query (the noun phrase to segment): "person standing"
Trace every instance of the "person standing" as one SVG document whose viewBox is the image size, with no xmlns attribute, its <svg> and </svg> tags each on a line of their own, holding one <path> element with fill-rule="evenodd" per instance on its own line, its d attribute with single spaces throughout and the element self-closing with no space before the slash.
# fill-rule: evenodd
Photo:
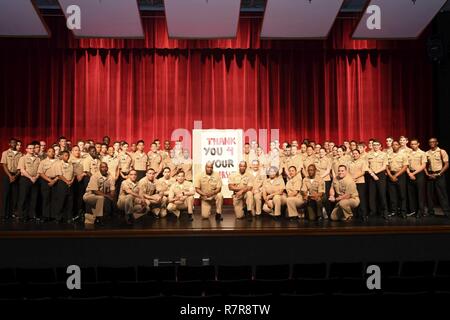
<svg viewBox="0 0 450 320">
<path fill-rule="evenodd" d="M 74 169 L 72 162 L 69 161 L 70 157 L 70 152 L 66 150 L 61 153 L 61 160 L 57 161 L 53 166 L 54 173 L 57 177 L 57 181 L 54 187 L 53 186 L 52 212 L 57 222 L 73 222 L 72 210 L 73 204 L 74 203 L 72 186 L 75 180 Z M 78 148 L 78 146 L 74 146 L 73 149 Z"/>
<path fill-rule="evenodd" d="M 407 183 L 409 211 L 408 215 L 411 216 L 416 215 L 417 219 L 421 217 L 425 214 L 425 200 L 426 196 L 425 175 L 424 169 L 425 170 L 427 163 L 427 154 L 419 148 L 420 144 L 416 138 L 410 140 L 410 145 L 412 149 L 408 157 L 408 164 L 407 171 L 408 179 Z"/>
<path fill-rule="evenodd" d="M 408 156 L 406 152 L 400 152 L 400 145 L 398 141 L 393 141 L 392 146 L 392 152 L 388 156 L 388 167 L 387 165 L 388 184 L 389 198 L 391 202 L 391 216 L 395 216 L 399 212 L 402 218 L 406 218 L 406 173 L 408 162 Z"/>
<path fill-rule="evenodd" d="M 387 154 L 380 150 L 381 145 L 378 140 L 373 140 L 372 144 L 373 150 L 368 153 L 367 156 L 369 172 L 369 202 L 370 216 L 375 215 L 378 209 L 384 219 L 389 219 L 387 208 L 386 189 L 386 170 L 388 163 Z M 378 198 L 378 202 L 379 206 L 377 206 L 377 196 Z"/>
<path fill-rule="evenodd" d="M 74 174 L 74 181 L 71 186 L 74 201 L 73 204 L 73 218 L 74 220 L 83 218 L 85 212 L 84 207 L 83 196 L 85 192 L 85 187 L 83 183 L 84 177 L 88 175 L 84 170 L 83 164 L 83 160 L 80 147 L 77 145 L 72 148 L 70 156 L 69 161 L 72 165 Z"/>
<path fill-rule="evenodd" d="M 21 221 L 31 220 L 36 222 L 36 207 L 39 188 L 36 183 L 38 179 L 38 168 L 41 160 L 34 154 L 34 144 L 28 144 L 26 150 L 26 154 L 19 159 L 18 166 L 21 175 L 19 181 L 19 195 L 17 207 L 18 216 Z"/>
<path fill-rule="evenodd" d="M 144 152 L 144 148 L 145 144 L 143 140 L 139 140 L 136 144 L 136 151 L 131 155 L 132 159 L 132 166 L 135 171 L 136 169 L 137 175 L 137 179 L 138 181 L 144 177 L 145 177 L 148 167 L 148 157 L 146 153 Z"/>
<path fill-rule="evenodd" d="M 356 149 L 352 151 L 353 160 L 348 164 L 348 171 L 351 176 L 356 184 L 357 189 L 360 201 L 357 212 L 358 212 L 358 216 L 361 220 L 366 221 L 368 220 L 367 211 L 368 206 L 367 201 L 367 189 L 365 181 L 365 177 L 368 170 L 368 164 L 366 159 L 362 158 L 359 150 Z"/>
<path fill-rule="evenodd" d="M 219 221 L 223 220 L 222 216 L 223 196 L 221 192 L 222 186 L 222 180 L 218 173 L 213 171 L 213 162 L 208 161 L 205 166 L 205 171 L 197 175 L 194 180 L 194 185 L 196 192 L 200 195 L 201 203 L 201 214 L 204 219 L 208 219 L 211 213 L 211 205 L 215 203 L 216 209 L 215 219 Z"/>
<path fill-rule="evenodd" d="M 180 170 L 179 169 L 178 172 L 180 171 L 183 171 L 185 175 L 184 176 L 185 180 L 192 182 L 192 159 L 190 158 L 189 151 L 188 149 L 184 149 L 183 152 L 183 157 L 182 161 L 180 165 Z"/>
<path fill-rule="evenodd" d="M 16 150 L 17 140 L 12 137 L 9 142 L 9 149 L 8 149 L 2 153 L 1 159 L 0 163 L 4 173 L 2 176 L 2 200 L 0 204 L 0 220 L 8 219 L 14 216 L 14 211 L 16 208 L 18 195 L 19 185 L 20 171 L 18 167 L 18 163 L 20 158 L 22 157 L 22 153 Z"/>
<path fill-rule="evenodd" d="M 448 200 L 447 189 L 445 178 L 445 174 L 449 166 L 449 158 L 447 153 L 445 150 L 438 147 L 439 143 L 437 138 L 433 137 L 429 139 L 430 149 L 426 152 L 428 161 L 428 166 L 425 171 L 428 181 L 427 180 L 428 202 L 428 215 L 434 215 L 434 193 L 436 192 L 439 203 L 440 204 L 445 215 L 450 218 L 450 209 Z"/>
<path fill-rule="evenodd" d="M 47 149 L 47 158 L 41 161 L 38 168 L 39 180 L 41 194 L 42 204 L 42 219 L 46 222 L 50 221 L 54 216 L 51 211 L 52 207 L 51 203 L 53 199 L 52 198 L 53 191 L 55 185 L 58 180 L 58 177 L 55 173 L 53 166 L 56 161 L 55 156 L 55 150 L 51 147 Z"/>
<path fill-rule="evenodd" d="M 151 146 L 151 150 L 147 153 L 148 158 L 148 162 L 149 168 L 150 168 L 154 169 L 157 175 L 157 177 L 162 173 L 163 167 L 162 157 L 158 151 L 158 148 L 156 143 L 152 143 Z"/>
</svg>

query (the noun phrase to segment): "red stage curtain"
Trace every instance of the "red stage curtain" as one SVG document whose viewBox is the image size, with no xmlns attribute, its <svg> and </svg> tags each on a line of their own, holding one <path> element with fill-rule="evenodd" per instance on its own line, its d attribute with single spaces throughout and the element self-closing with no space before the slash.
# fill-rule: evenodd
<svg viewBox="0 0 450 320">
<path fill-rule="evenodd" d="M 134 141 L 138 139 L 169 138 L 175 128 L 193 129 L 194 121 L 201 120 L 204 128 L 280 129 L 280 140 L 309 138 L 318 141 L 333 139 L 340 143 L 344 139 L 364 139 L 403 134 L 425 138 L 432 133 L 432 79 L 431 66 L 427 61 L 424 41 L 353 41 L 350 37 L 357 20 L 350 17 L 337 20 L 328 39 L 324 41 L 260 41 L 258 35 L 261 25 L 260 17 L 242 17 L 236 40 L 192 41 L 168 40 L 164 18 L 143 18 L 146 40 L 74 39 L 66 28 L 62 17 L 45 17 L 52 32 L 52 39 L 0 39 L 0 67 L 1 145 L 5 147 L 9 136 L 15 136 L 24 139 L 42 138 L 50 142 L 62 134 L 73 139 L 100 139 L 105 133 L 116 139 Z"/>
</svg>

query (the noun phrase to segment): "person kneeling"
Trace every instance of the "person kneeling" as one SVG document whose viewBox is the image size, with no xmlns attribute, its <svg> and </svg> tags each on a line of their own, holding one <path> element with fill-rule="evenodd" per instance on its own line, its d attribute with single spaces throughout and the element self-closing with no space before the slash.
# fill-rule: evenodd
<svg viewBox="0 0 450 320">
<path fill-rule="evenodd" d="M 286 204 L 286 196 L 284 192 L 285 188 L 285 183 L 280 175 L 279 177 L 278 168 L 271 166 L 268 171 L 269 178 L 266 179 L 263 185 L 263 197 L 264 201 L 263 210 L 271 215 L 276 218 L 281 216 L 281 206 Z"/>
<path fill-rule="evenodd" d="M 231 174 L 229 178 L 229 182 L 228 186 L 231 191 L 233 191 L 233 205 L 235 214 L 237 219 L 242 219 L 244 216 L 244 200 L 246 205 L 247 210 L 252 210 L 253 206 L 253 194 L 251 190 L 253 189 L 252 176 L 250 172 L 247 172 L 247 165 L 245 161 L 241 161 L 239 164 L 239 171 Z"/>
<path fill-rule="evenodd" d="M 325 183 L 320 176 L 316 174 L 317 170 L 315 164 L 310 164 L 307 168 L 307 177 L 303 178 L 303 183 L 301 191 L 306 203 L 306 211 L 308 215 L 308 220 L 322 220 L 323 208 L 323 196 L 325 192 Z"/>
<path fill-rule="evenodd" d="M 193 209 L 195 189 L 192 183 L 186 180 L 184 171 L 179 171 L 176 176 L 176 182 L 170 187 L 169 192 L 167 210 L 173 213 L 178 219 L 180 216 L 180 210 L 187 210 L 188 212 L 189 220 L 192 221 L 193 219 Z"/>
<path fill-rule="evenodd" d="M 134 218 L 133 214 L 138 212 L 142 212 L 143 204 L 145 207 L 145 202 L 141 196 L 140 197 L 137 181 L 137 174 L 136 170 L 130 170 L 127 179 L 122 182 L 120 188 L 119 196 L 118 200 L 117 205 L 119 209 L 125 211 L 126 221 L 129 225 L 133 222 Z"/>
<path fill-rule="evenodd" d="M 85 224 L 102 224 L 102 219 L 105 213 L 109 215 L 112 211 L 114 206 L 114 194 L 115 186 L 114 179 L 108 171 L 107 163 L 103 162 L 100 165 L 100 171 L 91 176 L 85 193 L 83 199 L 87 207 L 91 207 L 92 214 L 86 213 L 85 216 Z"/>
<path fill-rule="evenodd" d="M 329 200 L 332 202 L 336 202 L 336 205 L 331 214 L 331 220 L 335 221 L 339 220 L 344 221 L 350 221 L 353 216 L 352 209 L 357 208 L 360 202 L 358 193 L 356 185 L 354 181 L 350 175 L 348 175 L 347 168 L 345 165 L 339 165 L 337 176 L 333 180 L 332 187 L 330 190 L 330 195 Z"/>
</svg>

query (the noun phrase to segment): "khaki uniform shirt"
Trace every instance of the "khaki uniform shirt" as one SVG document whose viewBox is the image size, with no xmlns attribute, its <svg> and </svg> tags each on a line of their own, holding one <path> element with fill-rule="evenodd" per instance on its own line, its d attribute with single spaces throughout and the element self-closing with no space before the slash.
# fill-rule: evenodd
<svg viewBox="0 0 450 320">
<path fill-rule="evenodd" d="M 90 173 L 93 175 L 99 172 L 100 162 L 100 160 L 99 159 L 95 159 L 90 155 L 88 155 L 83 161 L 83 171 Z"/>
<path fill-rule="evenodd" d="M 54 168 L 54 172 L 56 176 L 63 176 L 66 180 L 70 181 L 73 179 L 74 175 L 74 168 L 73 164 L 69 161 L 67 163 L 62 160 L 58 160 L 53 166 Z"/>
<path fill-rule="evenodd" d="M 18 164 L 19 160 L 22 156 L 22 153 L 8 149 L 2 153 L 1 159 L 0 163 L 4 164 L 10 173 L 11 173 L 15 174 L 18 170 Z"/>
<path fill-rule="evenodd" d="M 106 162 L 108 167 L 108 171 L 115 177 L 116 173 L 116 171 L 119 165 L 119 161 L 118 157 L 114 156 L 112 157 L 109 155 L 108 155 L 103 158 L 103 162 Z"/>
<path fill-rule="evenodd" d="M 350 195 L 352 199 L 358 199 L 359 195 L 357 189 L 356 184 L 353 180 L 350 175 L 348 175 L 342 179 L 336 178 L 333 179 L 333 187 L 335 191 L 335 197 L 340 196 L 345 194 L 349 194 Z"/>
<path fill-rule="evenodd" d="M 388 165 L 391 172 L 397 172 L 401 170 L 403 166 L 407 165 L 408 163 L 408 157 L 406 152 L 402 152 L 398 151 L 397 153 L 392 152 L 388 157 Z"/>
<path fill-rule="evenodd" d="M 431 149 L 426 152 L 426 153 L 428 160 L 429 171 L 434 172 L 440 171 L 443 167 L 444 166 L 444 162 L 448 162 L 449 160 L 448 153 L 444 150 L 439 148 L 439 147 L 435 149 L 437 150 L 432 151 Z"/>
<path fill-rule="evenodd" d="M 312 179 L 309 177 L 304 178 L 302 182 L 302 186 L 301 190 L 303 194 L 304 193 L 308 195 L 310 195 L 313 193 L 325 193 L 325 184 L 323 180 L 316 173 L 315 177 Z"/>
<path fill-rule="evenodd" d="M 357 176 L 361 176 L 354 182 L 358 184 L 361 183 L 365 183 L 364 173 L 368 171 L 368 163 L 366 159 L 359 158 L 359 159 L 349 162 L 349 173 L 354 180 Z"/>
<path fill-rule="evenodd" d="M 141 153 L 137 151 L 134 153 L 133 153 L 131 157 L 132 157 L 133 168 L 136 170 L 143 171 L 147 171 L 148 159 L 148 155 L 143 152 Z"/>
<path fill-rule="evenodd" d="M 292 156 L 288 158 L 287 163 L 286 173 L 288 173 L 288 168 L 291 166 L 295 166 L 298 173 L 301 169 L 302 169 L 304 164 L 303 161 L 302 156 L 299 154 L 295 154 L 297 155 L 292 155 Z"/>
<path fill-rule="evenodd" d="M 192 160 L 190 159 L 183 159 L 183 161 L 180 165 L 181 169 L 185 172 L 185 179 L 189 181 L 192 181 Z"/>
<path fill-rule="evenodd" d="M 18 165 L 18 169 L 26 171 L 31 177 L 36 177 L 38 174 L 38 170 L 40 162 L 39 158 L 35 156 L 26 154 L 19 159 Z"/>
<path fill-rule="evenodd" d="M 118 164 L 120 172 L 121 172 L 124 174 L 128 174 L 131 169 L 132 161 L 132 160 L 131 156 L 126 153 L 122 152 L 123 153 L 119 153 L 118 158 Z"/>
<path fill-rule="evenodd" d="M 146 195 L 151 196 L 155 194 L 156 192 L 156 184 L 157 180 L 151 181 L 146 177 L 144 177 L 138 181 L 138 187 L 140 195 Z"/>
<path fill-rule="evenodd" d="M 119 199 L 120 199 L 126 196 L 132 192 L 135 193 L 139 193 L 139 188 L 137 183 L 135 182 L 133 182 L 128 178 L 121 183 L 119 195 Z"/>
<path fill-rule="evenodd" d="M 182 192 L 191 194 L 195 192 L 195 189 L 193 185 L 190 181 L 186 181 L 186 180 L 181 184 L 177 182 L 176 182 L 172 184 L 169 190 L 169 198 L 172 199 L 177 195 Z"/>
<path fill-rule="evenodd" d="M 285 184 L 282 178 L 280 176 L 273 179 L 268 178 L 264 181 L 263 186 L 263 191 L 264 191 L 268 194 L 270 194 L 284 190 L 285 190 Z"/>
<path fill-rule="evenodd" d="M 253 187 L 253 180 L 252 176 L 250 172 L 246 171 L 243 175 L 239 172 L 235 172 L 231 174 L 228 180 L 228 184 L 234 184 L 238 185 L 238 189 L 239 188 Z"/>
<path fill-rule="evenodd" d="M 163 192 L 167 195 L 171 185 L 175 182 L 175 180 L 174 178 L 166 179 L 163 177 L 159 178 L 156 183 L 157 191 L 159 192 Z"/>
<path fill-rule="evenodd" d="M 80 175 L 84 172 L 83 163 L 84 160 L 80 157 L 81 158 L 77 158 L 72 155 L 71 155 L 69 159 L 69 162 L 72 164 L 74 173 L 76 176 Z"/>
<path fill-rule="evenodd" d="M 316 173 L 318 175 L 321 177 L 322 177 L 322 175 L 329 167 L 331 171 L 331 166 L 332 162 L 330 158 L 326 156 L 322 157 L 324 158 L 318 158 L 318 160 L 316 166 L 318 170 Z M 330 181 L 331 179 L 330 174 L 330 170 L 326 176 L 322 178 L 324 182 L 325 181 Z"/>
<path fill-rule="evenodd" d="M 111 174 L 109 172 L 106 177 L 104 176 L 99 172 L 98 172 L 93 175 L 90 178 L 86 191 L 87 194 L 92 194 L 94 190 L 95 191 L 100 191 L 107 194 L 115 190 L 115 182 Z"/>
<path fill-rule="evenodd" d="M 408 160 L 408 167 L 411 172 L 418 170 L 422 166 L 427 163 L 427 156 L 425 152 L 419 149 L 416 151 L 412 151 L 409 153 Z"/>
<path fill-rule="evenodd" d="M 195 177 L 194 182 L 194 186 L 195 188 L 199 188 L 202 192 L 209 193 L 214 192 L 221 188 L 222 186 L 222 180 L 218 173 L 214 171 L 211 175 L 207 175 L 206 172 L 202 172 Z"/>
<path fill-rule="evenodd" d="M 369 169 L 370 170 L 374 172 L 381 170 L 384 170 L 388 164 L 388 159 L 387 154 L 381 151 L 376 152 L 372 151 L 368 153 L 367 158 Z"/>
<path fill-rule="evenodd" d="M 55 173 L 53 166 L 59 160 L 46 158 L 45 160 L 40 161 L 37 173 L 39 174 L 43 174 L 49 178 L 53 179 L 54 178 L 57 176 Z"/>
<path fill-rule="evenodd" d="M 266 178 L 266 176 L 262 174 L 261 175 L 261 171 L 258 171 L 256 172 L 252 170 L 251 169 L 250 174 L 252 178 L 253 189 L 252 190 L 253 193 L 258 193 L 262 192 L 262 187 Z"/>
<path fill-rule="evenodd" d="M 301 197 L 300 191 L 302 186 L 302 178 L 301 173 L 297 173 L 294 177 L 289 179 L 286 184 L 286 189 L 288 198 L 290 196 L 290 192 L 297 192 L 296 196 L 294 197 Z"/>
<path fill-rule="evenodd" d="M 310 156 L 306 156 L 303 162 L 303 166 L 306 173 L 309 166 L 309 165 L 314 164 L 316 167 L 317 169 L 318 159 L 315 154 L 314 154 Z"/>
<path fill-rule="evenodd" d="M 148 155 L 149 167 L 153 169 L 157 172 L 160 170 L 160 166 L 162 162 L 162 158 L 160 154 L 157 152 L 155 153 L 151 151 L 147 153 L 147 157 Z"/>
</svg>

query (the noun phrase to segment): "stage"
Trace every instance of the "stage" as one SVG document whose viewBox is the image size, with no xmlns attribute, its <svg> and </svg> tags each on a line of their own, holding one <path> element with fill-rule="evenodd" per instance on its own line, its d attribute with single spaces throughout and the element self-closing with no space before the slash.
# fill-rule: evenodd
<svg viewBox="0 0 450 320">
<path fill-rule="evenodd" d="M 189 221 L 185 213 L 178 219 L 169 213 L 167 217 L 156 219 L 151 216 L 145 216 L 135 221 L 134 225 L 127 225 L 122 217 L 106 217 L 104 225 L 100 226 L 77 224 L 58 224 L 54 222 L 46 223 L 19 223 L 10 221 L 0 224 L 0 238 L 82 238 L 86 237 L 95 238 L 140 238 L 186 236 L 204 237 L 225 236 L 325 236 L 403 234 L 450 233 L 450 220 L 443 216 L 440 210 L 436 208 L 437 216 L 430 216 L 419 219 L 409 217 L 405 219 L 394 217 L 387 221 L 380 217 L 371 217 L 366 223 L 355 217 L 351 222 L 337 222 L 328 220 L 318 221 L 310 221 L 306 219 L 301 219 L 292 221 L 282 217 L 275 219 L 267 214 L 248 220 L 247 218 L 235 219 L 232 206 L 224 206 L 223 221 L 217 222 L 212 215 L 209 219 L 201 219 L 198 206 L 194 216 L 194 221 Z"/>
<path fill-rule="evenodd" d="M 21 224 L 9 222 L 0 225 L 0 249 L 2 253 L 0 267 L 9 267 L 65 266 L 73 263 L 84 266 L 108 266 L 153 265 L 156 260 L 171 263 L 180 263 L 181 258 L 185 258 L 188 265 L 200 265 L 206 258 L 210 264 L 221 265 L 245 265 L 295 263 L 369 261 L 450 260 L 450 252 L 447 246 L 450 240 L 450 220 L 442 216 L 427 217 L 420 219 L 411 217 L 406 219 L 396 218 L 386 221 L 379 217 L 373 217 L 367 222 L 356 220 L 349 222 L 333 222 L 328 220 L 317 222 L 304 220 L 290 221 L 284 218 L 277 220 L 265 215 L 251 221 L 235 219 L 231 206 L 225 206 L 223 221 L 217 223 L 213 217 L 203 220 L 196 207 L 194 221 L 190 222 L 183 214 L 178 221 L 173 215 L 160 219 L 144 217 L 131 226 L 127 226 L 122 218 L 107 219 L 104 226 L 98 227 L 94 226 L 46 224 Z"/>
</svg>

